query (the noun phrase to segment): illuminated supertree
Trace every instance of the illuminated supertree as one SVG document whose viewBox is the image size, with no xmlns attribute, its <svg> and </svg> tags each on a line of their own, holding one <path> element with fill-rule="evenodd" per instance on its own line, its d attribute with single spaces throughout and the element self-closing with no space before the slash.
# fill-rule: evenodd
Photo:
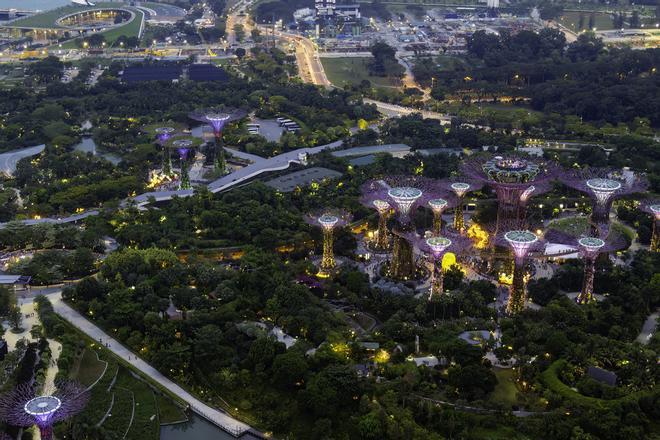
<svg viewBox="0 0 660 440">
<path fill-rule="evenodd" d="M 89 399 L 89 392 L 77 384 L 67 382 L 60 385 L 53 393 L 44 395 L 37 395 L 33 386 L 29 384 L 22 384 L 0 397 L 0 418 L 12 425 L 26 427 L 35 425 L 39 428 L 42 440 L 51 440 L 53 436 L 53 424 L 70 418 L 83 410 Z"/>
<path fill-rule="evenodd" d="M 429 293 L 429 300 L 439 297 L 444 292 L 443 287 L 443 270 L 442 263 L 443 257 L 446 253 L 451 252 L 457 254 L 461 254 L 471 247 L 471 241 L 465 237 L 458 234 L 446 233 L 442 236 L 424 237 L 419 237 L 414 233 L 410 233 L 407 238 L 422 252 L 430 255 L 432 261 L 433 267 L 431 286 Z"/>
<path fill-rule="evenodd" d="M 498 211 L 497 216 L 498 224 L 514 221 L 520 221 L 522 205 L 527 203 L 528 199 L 536 193 L 532 187 L 536 188 L 556 178 L 561 170 L 554 164 L 538 158 L 525 158 L 514 156 L 502 156 L 486 157 L 482 156 L 467 160 L 463 163 L 463 173 L 473 180 L 490 186 L 495 190 L 498 201 Z"/>
<path fill-rule="evenodd" d="M 194 145 L 192 140 L 188 139 L 177 139 L 172 142 L 172 146 L 176 149 L 179 154 L 180 162 L 181 176 L 180 185 L 180 189 L 190 189 L 191 187 L 188 168 L 188 155 Z"/>
<path fill-rule="evenodd" d="M 375 251 L 383 252 L 389 249 L 390 242 L 387 224 L 388 215 L 391 209 L 391 205 L 387 201 L 379 199 L 372 200 L 367 197 L 363 197 L 362 200 L 366 207 L 377 209 L 378 214 L 378 225 L 374 242 L 371 245 Z"/>
<path fill-rule="evenodd" d="M 584 259 L 584 272 L 582 289 L 576 299 L 577 304 L 586 304 L 592 301 L 593 297 L 593 288 L 595 272 L 595 265 L 597 258 L 600 254 L 605 254 L 625 249 L 628 244 L 625 238 L 620 234 L 611 233 L 605 236 L 591 236 L 587 235 L 579 237 L 575 237 L 569 234 L 555 230 L 549 230 L 545 235 L 546 241 L 561 244 L 575 248 L 579 251 L 580 256 Z M 597 229 L 604 232 L 608 228 L 604 226 Z"/>
<path fill-rule="evenodd" d="M 416 273 L 416 267 L 412 248 L 405 235 L 412 230 L 411 219 L 411 214 L 417 206 L 431 199 L 435 198 L 438 193 L 436 182 L 422 177 L 400 176 L 395 176 L 369 182 L 363 186 L 362 190 L 364 203 L 380 200 L 384 200 L 391 204 L 397 215 L 397 222 L 392 232 L 393 238 L 392 259 L 389 269 L 389 274 L 392 278 L 406 280 L 414 278 Z"/>
<path fill-rule="evenodd" d="M 651 251 L 658 252 L 660 251 L 660 199 L 655 201 L 643 201 L 640 206 L 643 211 L 648 213 L 653 216 L 652 237 L 650 248 Z"/>
<path fill-rule="evenodd" d="M 577 170 L 563 175 L 561 180 L 565 185 L 589 195 L 593 201 L 591 219 L 592 224 L 594 228 L 600 224 L 608 225 L 610 212 L 612 203 L 615 199 L 628 195 L 645 191 L 647 187 L 647 183 L 645 179 L 630 172 L 617 172 L 605 169 L 599 169 L 587 168 L 589 169 Z M 601 235 L 594 229 L 594 234 Z"/>
<path fill-rule="evenodd" d="M 454 182 L 450 184 L 450 188 L 456 196 L 457 202 L 455 208 L 453 227 L 457 232 L 462 233 L 465 231 L 464 211 L 463 203 L 464 197 L 472 188 L 472 184 L 465 182 Z"/>
<path fill-rule="evenodd" d="M 428 203 L 433 213 L 433 234 L 438 237 L 442 231 L 442 215 L 445 209 L 448 207 L 449 203 L 446 199 L 440 198 L 429 199 Z"/>
<path fill-rule="evenodd" d="M 328 277 L 336 265 L 333 249 L 334 237 L 334 229 L 342 227 L 349 223 L 352 218 L 350 214 L 343 210 L 337 209 L 332 210 L 325 210 L 320 214 L 310 214 L 305 217 L 305 221 L 312 226 L 321 226 L 323 233 L 323 251 L 318 276 L 323 277 Z"/>
<path fill-rule="evenodd" d="M 158 144 L 162 147 L 163 153 L 163 174 L 170 175 L 172 169 L 170 152 L 168 148 L 166 148 L 167 143 L 177 130 L 178 128 L 182 128 L 177 124 L 171 123 L 167 123 L 167 125 L 163 124 L 151 124 L 143 127 L 143 132 L 156 137 Z"/>
<path fill-rule="evenodd" d="M 246 111 L 235 109 L 217 109 L 211 108 L 198 110 L 189 114 L 190 118 L 210 125 L 214 134 L 215 144 L 215 148 L 213 152 L 214 158 L 212 158 L 217 170 L 224 171 L 226 165 L 222 139 L 222 132 L 225 125 L 229 122 L 240 119 L 246 115 Z"/>
<path fill-rule="evenodd" d="M 507 305 L 507 313 L 512 314 L 518 313 L 524 309 L 527 300 L 526 285 L 525 266 L 526 260 L 530 252 L 540 249 L 544 246 L 544 242 L 534 233 L 528 230 L 522 230 L 505 228 L 505 232 L 499 234 L 496 238 L 498 243 L 506 245 L 511 248 L 514 254 L 514 263 L 513 278 Z M 513 223 L 518 225 L 518 222 Z"/>
</svg>

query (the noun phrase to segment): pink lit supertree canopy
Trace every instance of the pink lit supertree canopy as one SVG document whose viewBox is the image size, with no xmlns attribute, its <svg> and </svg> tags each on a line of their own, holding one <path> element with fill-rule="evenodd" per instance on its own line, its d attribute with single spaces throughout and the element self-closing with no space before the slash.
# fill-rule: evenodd
<svg viewBox="0 0 660 440">
<path fill-rule="evenodd" d="M 495 190 L 498 201 L 498 224 L 505 222 L 518 221 L 524 216 L 522 212 L 528 201 L 533 196 L 538 194 L 537 189 L 556 178 L 560 173 L 559 167 L 553 163 L 539 158 L 526 158 L 515 156 L 479 156 L 465 161 L 462 167 L 463 173 L 471 179 L 491 187 Z"/>
<path fill-rule="evenodd" d="M 462 254 L 471 248 L 472 244 L 468 238 L 454 233 L 445 233 L 441 236 L 421 237 L 413 232 L 409 232 L 406 237 L 412 244 L 422 252 L 430 256 L 433 266 L 431 285 L 429 292 L 429 300 L 433 300 L 444 293 L 442 260 L 444 255 L 449 252 L 456 254 Z"/>
<path fill-rule="evenodd" d="M 328 277 L 336 265 L 333 248 L 334 240 L 334 230 L 345 226 L 352 220 L 352 215 L 346 211 L 341 209 L 327 209 L 304 216 L 305 221 L 312 226 L 321 227 L 323 231 L 323 252 L 318 275 L 321 277 Z"/>
<path fill-rule="evenodd" d="M 586 168 L 562 174 L 561 181 L 566 185 L 590 196 L 593 201 L 591 219 L 593 225 L 605 224 L 609 224 L 609 216 L 612 203 L 615 199 L 628 195 L 645 191 L 648 185 L 644 178 L 631 172 L 620 172 L 607 169 Z"/>
<path fill-rule="evenodd" d="M 378 213 L 378 225 L 373 242 L 370 245 L 375 252 L 384 252 L 388 250 L 390 245 L 390 235 L 387 228 L 387 221 L 392 208 L 390 203 L 384 199 L 373 198 L 368 195 L 364 195 L 360 198 L 360 202 L 366 207 L 370 209 L 375 209 Z"/>
<path fill-rule="evenodd" d="M 205 109 L 199 109 L 189 114 L 189 117 L 194 120 L 208 124 L 213 130 L 215 142 L 215 148 L 213 152 L 214 158 L 210 158 L 215 164 L 217 169 L 224 171 L 225 165 L 224 152 L 222 144 L 222 131 L 227 123 L 243 118 L 247 114 L 244 110 L 229 108 L 209 108 Z"/>
<path fill-rule="evenodd" d="M 650 248 L 651 251 L 656 252 L 660 251 L 660 200 L 646 200 L 641 203 L 640 207 L 642 211 L 647 213 L 651 215 L 653 224 L 652 229 L 652 236 Z"/>
<path fill-rule="evenodd" d="M 377 200 L 384 201 L 391 205 L 396 215 L 396 223 L 392 231 L 393 241 L 392 259 L 389 269 L 389 275 L 393 278 L 403 280 L 415 278 L 416 268 L 412 248 L 405 235 L 413 229 L 411 218 L 418 206 L 423 206 L 430 200 L 439 198 L 442 193 L 438 186 L 438 182 L 427 178 L 415 176 L 390 176 L 383 179 L 367 182 L 362 188 L 362 201 L 366 206 Z"/>
<path fill-rule="evenodd" d="M 42 440 L 51 440 L 53 436 L 53 425 L 77 414 L 83 410 L 89 399 L 89 392 L 79 385 L 71 382 L 62 382 L 52 394 L 40 395 L 36 394 L 34 386 L 30 384 L 19 385 L 9 392 L 0 397 L 0 418 L 12 425 L 26 427 L 35 425 L 39 428 Z"/>
<path fill-rule="evenodd" d="M 595 264 L 596 260 L 599 255 L 618 251 L 626 248 L 628 244 L 625 238 L 620 234 L 611 232 L 605 236 L 598 236 L 584 235 L 576 237 L 564 232 L 552 229 L 546 232 L 545 237 L 548 242 L 557 243 L 576 248 L 581 256 L 584 260 L 584 272 L 582 289 L 576 299 L 577 304 L 585 304 L 591 302 L 593 298 L 593 288 L 595 272 Z M 598 227 L 598 231 L 607 231 L 607 226 Z"/>
<path fill-rule="evenodd" d="M 519 228 L 520 222 L 514 221 L 502 225 L 502 231 L 495 236 L 496 243 L 509 247 L 513 251 L 514 257 L 514 261 L 513 278 L 506 310 L 510 314 L 515 314 L 521 312 L 525 307 L 527 299 L 525 269 L 526 261 L 530 253 L 541 250 L 545 247 L 545 241 L 535 233 L 527 229 Z"/>
</svg>

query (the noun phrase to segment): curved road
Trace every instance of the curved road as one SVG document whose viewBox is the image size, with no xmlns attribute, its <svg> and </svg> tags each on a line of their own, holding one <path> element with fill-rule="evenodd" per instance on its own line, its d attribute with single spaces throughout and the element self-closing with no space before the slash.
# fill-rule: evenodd
<svg viewBox="0 0 660 440">
<path fill-rule="evenodd" d="M 29 147 L 0 154 L 0 172 L 11 176 L 16 170 L 17 164 L 21 159 L 39 154 L 45 149 L 45 145 L 38 145 L 40 146 Z"/>
</svg>

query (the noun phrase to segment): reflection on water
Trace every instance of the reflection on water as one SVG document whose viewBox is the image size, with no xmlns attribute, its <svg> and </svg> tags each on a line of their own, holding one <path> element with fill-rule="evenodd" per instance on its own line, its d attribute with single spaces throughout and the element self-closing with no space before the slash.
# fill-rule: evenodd
<svg viewBox="0 0 660 440">
<path fill-rule="evenodd" d="M 91 153 L 95 156 L 101 157 L 116 165 L 122 161 L 120 157 L 111 153 L 99 153 L 97 150 L 96 145 L 94 141 L 91 137 L 83 137 L 80 143 L 74 146 L 74 150 L 86 153 Z"/>
<path fill-rule="evenodd" d="M 236 440 L 235 437 L 225 432 L 196 414 L 189 414 L 189 422 L 179 424 L 162 426 L 160 433 L 160 440 Z M 240 437 L 240 440 L 256 440 L 257 438 L 248 434 Z"/>
</svg>

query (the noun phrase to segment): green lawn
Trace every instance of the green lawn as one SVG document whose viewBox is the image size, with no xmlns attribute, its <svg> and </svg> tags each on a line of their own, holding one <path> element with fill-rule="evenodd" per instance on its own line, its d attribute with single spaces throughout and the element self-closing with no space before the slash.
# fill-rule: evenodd
<svg viewBox="0 0 660 440">
<path fill-rule="evenodd" d="M 181 408 L 175 404 L 169 399 L 160 394 L 156 394 L 156 399 L 159 416 L 161 424 L 168 424 L 175 423 L 188 420 L 188 418 Z"/>
<path fill-rule="evenodd" d="M 106 363 L 98 360 L 96 353 L 93 350 L 85 349 L 79 363 L 76 379 L 85 386 L 89 386 L 98 380 L 103 373 L 106 367 Z"/>
<path fill-rule="evenodd" d="M 573 236 L 579 236 L 589 231 L 589 218 L 584 216 L 578 217 L 571 217 L 555 220 L 549 224 L 549 228 L 553 228 L 560 231 L 564 232 Z"/>
<path fill-rule="evenodd" d="M 518 391 L 514 382 L 513 369 L 496 369 L 495 372 L 498 382 L 494 390 L 491 394 L 489 400 L 500 405 L 511 407 L 517 403 L 516 394 Z"/>
<path fill-rule="evenodd" d="M 135 13 L 135 17 L 127 24 L 101 32 L 100 34 L 104 36 L 108 46 L 112 46 L 112 45 L 116 39 L 123 35 L 127 37 L 138 36 L 142 21 L 144 20 L 144 13 L 141 11 L 133 8 L 129 8 Z M 74 49 L 79 48 L 77 41 L 81 38 L 75 38 L 62 43 L 61 49 Z M 59 46 L 52 46 L 52 48 L 59 48 Z"/>
<path fill-rule="evenodd" d="M 367 63 L 372 59 L 368 57 L 355 58 L 351 57 L 347 58 L 320 58 L 328 78 L 335 86 L 340 87 L 346 84 L 360 84 L 361 81 L 368 80 L 376 87 L 397 87 L 397 84 L 387 78 L 370 76 L 367 69 Z"/>
<path fill-rule="evenodd" d="M 134 401 L 135 405 L 132 404 L 126 409 L 129 414 L 134 410 L 134 417 L 127 436 L 125 438 L 129 440 L 154 439 L 159 439 L 159 425 L 158 412 L 155 395 L 152 389 L 144 382 L 136 378 L 126 368 L 121 368 L 119 372 L 115 386 L 119 389 L 130 390 L 133 394 Z"/>
<path fill-rule="evenodd" d="M 583 14 L 584 20 L 582 30 L 588 30 L 589 18 L 591 14 L 590 12 L 567 11 L 558 20 L 561 24 L 573 31 L 578 32 L 579 16 Z M 613 29 L 613 22 L 611 17 L 608 13 L 597 12 L 593 14 L 595 19 L 594 26 L 597 30 L 609 30 Z"/>
</svg>

